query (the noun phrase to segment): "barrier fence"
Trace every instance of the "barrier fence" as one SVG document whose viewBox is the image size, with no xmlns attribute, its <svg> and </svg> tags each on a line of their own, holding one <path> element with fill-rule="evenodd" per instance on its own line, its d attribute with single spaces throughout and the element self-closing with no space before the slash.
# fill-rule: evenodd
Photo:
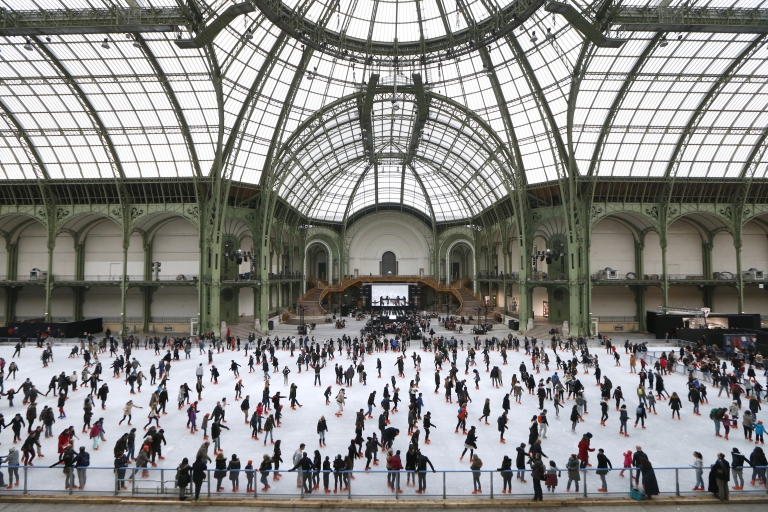
<svg viewBox="0 0 768 512">
<path fill-rule="evenodd" d="M 468 470 L 423 472 L 385 470 L 329 472 L 304 472 L 271 471 L 265 476 L 270 487 L 265 493 L 262 473 L 257 470 L 241 470 L 238 475 L 239 491 L 234 493 L 229 471 L 221 481 L 223 489 L 217 490 L 218 482 L 215 469 L 208 469 L 200 490 L 200 498 L 234 498 L 371 499 L 471 499 L 475 497 L 497 499 L 529 499 L 535 496 L 530 469 L 523 472 L 524 482 L 519 471 Z M 1 482 L 0 495 L 56 495 L 179 496 L 180 490 L 176 483 L 176 469 L 127 467 L 117 471 L 110 467 L 88 467 L 82 474 L 86 481 L 83 490 L 79 489 L 82 469 L 41 466 L 19 466 L 14 468 L 2 467 L 5 471 L 17 469 L 18 474 L 11 489 L 5 487 L 6 482 Z M 626 497 L 636 485 L 637 470 L 616 468 L 601 476 L 597 473 L 600 469 L 589 467 L 579 470 L 580 481 L 569 483 L 567 469 L 557 469 L 560 474 L 555 490 L 549 490 L 545 481 L 541 481 L 543 498 Z M 693 491 L 696 484 L 696 470 L 690 466 L 654 468 L 661 496 L 690 496 L 707 494 L 709 466 L 703 470 L 704 491 Z M 759 480 L 765 477 L 766 467 L 743 467 L 744 490 L 731 490 L 731 494 L 759 496 L 768 494 L 765 484 Z M 193 497 L 196 484 L 190 483 L 185 490 L 185 496 Z M 247 492 L 249 474 L 253 480 L 253 492 Z M 417 493 L 419 478 L 423 478 L 423 493 Z M 734 473 L 728 485 L 737 486 Z M 476 482 L 482 491 L 473 495 Z M 65 488 L 67 479 L 71 479 L 72 486 Z M 274 480 L 275 473 L 283 476 L 278 480 Z M 394 487 L 389 487 L 387 482 L 393 482 Z M 606 492 L 600 491 L 606 485 Z"/>
</svg>

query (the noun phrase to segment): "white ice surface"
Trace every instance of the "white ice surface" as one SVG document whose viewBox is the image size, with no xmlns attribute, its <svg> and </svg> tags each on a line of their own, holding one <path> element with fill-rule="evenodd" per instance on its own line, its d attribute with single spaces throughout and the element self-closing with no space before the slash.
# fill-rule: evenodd
<svg viewBox="0 0 768 512">
<path fill-rule="evenodd" d="M 730 440 L 714 437 L 714 425 L 707 415 L 712 407 L 730 405 L 730 400 L 709 388 L 710 404 L 702 404 L 700 418 L 693 415 L 681 373 L 665 377 L 667 391 L 677 391 L 683 401 L 682 421 L 673 420 L 667 402 L 658 402 L 658 414 L 648 418 L 646 431 L 633 427 L 637 377 L 629 374 L 628 358 L 620 348 L 622 366 L 615 367 L 603 348 L 591 349 L 600 356 L 602 372 L 624 391 L 630 413 L 630 439 L 619 435 L 618 413 L 611 402 L 607 427 L 600 426 L 600 394 L 592 374 L 579 376 L 585 386 L 589 413 L 573 435 L 568 418 L 573 401 L 567 401 L 557 420 L 550 400 L 545 403 L 551 425 L 542 450 L 562 468 L 570 454 L 577 452 L 577 443 L 585 432 L 593 433 L 592 448 L 603 448 L 615 468 L 622 468 L 623 452 L 640 444 L 656 468 L 691 465 L 693 450 L 702 451 L 706 467 L 714 461 L 718 451 L 729 453 L 735 446 L 748 456 L 755 445 L 744 440 L 741 429 L 731 430 Z M 333 398 L 338 390 L 333 373 L 333 363 L 352 364 L 343 354 L 321 371 L 323 386 L 313 386 L 313 371 L 298 373 L 295 363 L 284 350 L 276 352 L 281 369 L 287 364 L 291 370 L 289 382 L 298 384 L 298 398 L 303 407 L 292 411 L 286 398 L 282 426 L 275 431 L 275 439 L 282 439 L 284 468 L 289 470 L 293 453 L 303 441 L 310 455 L 317 447 L 316 422 L 324 414 L 328 423 L 327 447 L 320 449 L 322 456 L 345 455 L 354 433 L 355 411 L 365 408 L 370 390 L 378 390 L 374 419 L 367 420 L 365 436 L 377 430 L 383 386 L 396 374 L 395 355 L 391 352 L 366 356 L 367 387 L 356 382 L 347 392 L 345 415 L 336 418 L 334 401 L 327 407 L 322 394 L 328 384 L 333 384 Z M 228 397 L 227 425 L 231 430 L 223 430 L 222 445 L 228 459 L 235 452 L 242 461 L 253 460 L 256 468 L 264 453 L 272 454 L 272 446 L 253 439 L 234 398 L 235 379 L 228 369 L 231 358 L 242 364 L 241 376 L 253 407 L 261 396 L 263 381 L 261 370 L 249 375 L 243 351 L 213 355 L 221 376 L 216 387 L 209 380 L 207 359 L 194 348 L 190 359 L 172 363 L 168 415 L 160 418 L 168 442 L 158 468 L 175 468 L 184 456 L 192 460 L 202 440 L 202 431 L 192 436 L 185 427 L 187 416 L 175 406 L 179 386 L 185 381 L 194 389 L 196 366 L 202 361 L 206 369 L 198 426 L 205 412 L 211 412 L 217 400 Z M 515 460 L 515 446 L 528 441 L 529 420 L 538 413 L 538 399 L 525 393 L 521 405 L 512 404 L 506 444 L 500 444 L 495 420 L 501 413 L 502 397 L 523 360 L 531 372 L 531 364 L 522 351 L 509 353 L 509 364 L 503 367 L 499 352 L 491 352 L 491 367 L 497 365 L 503 370 L 503 389 L 493 389 L 479 353 L 478 366 L 482 379 L 479 390 L 475 390 L 470 375 L 463 374 L 466 352 L 459 352 L 457 367 L 470 386 L 469 424 L 478 426 L 478 453 L 484 462 L 484 469 L 496 470 L 505 454 Z M 71 394 L 66 406 L 67 419 L 55 421 L 53 438 L 42 440 L 44 459 L 35 459 L 35 468 L 29 468 L 29 489 L 63 490 L 63 476 L 59 470 L 40 470 L 57 461 L 56 438 L 65 427 L 73 424 L 80 439 L 75 446 L 86 446 L 91 455 L 91 466 L 113 466 L 112 449 L 117 438 L 130 428 L 118 425 L 124 404 L 131 398 L 144 409 L 134 411 L 133 425 L 141 435 L 152 387 L 147 379 L 141 394 L 131 396 L 122 378 L 113 380 L 109 366 L 112 362 L 107 353 L 101 355 L 105 380 L 111 387 L 106 411 L 94 408 L 94 419 L 104 416 L 107 441 L 98 451 L 92 450 L 86 433 L 81 435 L 83 388 Z M 431 411 L 434 424 L 430 445 L 420 445 L 438 470 L 469 470 L 469 456 L 459 462 L 465 436 L 454 433 L 458 405 L 445 403 L 443 387 L 435 395 L 433 353 L 422 353 L 419 342 L 412 343 L 409 356 L 415 351 L 422 356 L 421 387 L 426 411 Z M 31 342 L 15 360 L 20 368 L 16 380 L 5 381 L 5 389 L 17 388 L 29 376 L 41 391 L 46 391 L 51 375 L 82 370 L 82 359 L 67 359 L 70 347 L 55 346 L 55 361 L 42 369 L 39 350 Z M 407 447 L 407 387 L 416 372 L 409 357 L 405 366 L 405 378 L 397 378 L 403 400 L 400 412 L 391 415 L 392 425 L 402 431 L 394 446 L 402 451 L 404 464 Z M 389 495 L 383 474 L 359 475 L 353 483 L 353 495 Z M 112 470 L 90 470 L 87 491 L 113 491 Z M 313 333 L 317 339 L 358 334 L 362 323 L 349 319 L 343 331 L 324 324 Z M 448 494 L 465 494 L 472 490 L 470 474 L 449 474 L 446 478 Z M 297 493 L 294 476 L 285 473 L 281 481 L 272 483 L 270 494 Z M 160 362 L 151 349 L 133 351 L 147 377 L 150 364 Z M 17 395 L 13 410 L 4 397 L 0 404 L 7 423 L 17 411 L 24 415 L 23 395 Z M 628 478 L 620 478 L 617 470 L 609 475 L 609 491 L 626 493 L 629 488 Z M 674 470 L 656 470 L 662 491 L 674 491 Z M 491 425 L 478 423 L 485 397 L 491 399 Z M 441 475 L 428 475 L 430 496 L 442 494 Z M 138 479 L 137 486 L 151 493 L 160 485 L 158 475 L 146 480 Z M 289 395 L 280 374 L 272 374 L 271 391 Z M 680 470 L 681 492 L 693 488 L 693 472 Z M 14 434 L 5 428 L 0 436 L 2 453 L 6 454 Z M 529 477 L 526 485 L 514 481 L 515 494 L 533 493 Z M 56 406 L 56 399 L 52 396 L 39 398 L 38 415 L 43 405 Z M 0 355 L 10 364 L 13 345 L 0 347 Z M 548 351 L 553 364 L 535 378 L 545 378 L 554 373 L 554 355 Z M 587 484 L 594 495 L 600 480 L 590 473 Z M 382 379 L 376 379 L 376 357 L 383 361 Z M 501 477 L 494 475 L 494 494 L 501 493 Z M 489 494 L 489 475 L 483 475 L 483 494 Z M 282 336 L 294 332 L 295 327 L 280 326 Z M 563 472 L 557 492 L 564 492 L 566 478 Z M 172 484 L 174 471 L 167 471 L 163 477 Z M 365 460 L 357 460 L 354 469 L 362 470 Z M 405 487 L 405 475 L 401 476 L 406 493 L 413 494 L 413 488 Z M 245 477 L 241 476 L 241 493 L 245 488 Z M 596 451 L 590 459 L 596 467 Z M 440 377 L 448 375 L 447 364 Z M 464 333 L 465 342 L 473 336 Z"/>
</svg>

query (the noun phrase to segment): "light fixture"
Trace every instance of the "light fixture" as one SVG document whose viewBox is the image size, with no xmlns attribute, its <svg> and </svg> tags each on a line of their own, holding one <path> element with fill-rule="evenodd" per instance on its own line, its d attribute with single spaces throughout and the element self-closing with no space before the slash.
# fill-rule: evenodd
<svg viewBox="0 0 768 512">
<path fill-rule="evenodd" d="M 249 40 L 253 39 L 253 35 L 251 29 L 249 29 L 251 28 L 247 29 L 244 35 L 245 40 Z"/>
<path fill-rule="evenodd" d="M 32 51 L 33 49 L 33 47 L 30 38 L 26 38 L 25 44 L 24 45 L 24 49 L 28 51 Z"/>
<path fill-rule="evenodd" d="M 538 39 L 536 36 L 536 32 L 534 30 L 530 39 L 530 40 L 533 44 L 537 44 L 536 43 Z"/>
<path fill-rule="evenodd" d="M 547 32 L 545 36 L 545 39 L 548 41 L 552 41 L 555 39 L 555 35 L 551 32 L 551 28 L 547 28 Z"/>
<path fill-rule="evenodd" d="M 46 40 L 48 43 L 52 42 L 52 40 L 50 36 L 46 36 Z"/>
<path fill-rule="evenodd" d="M 141 44 L 139 42 L 138 37 L 140 36 L 136 35 L 132 37 L 134 38 L 133 39 L 132 46 L 136 48 L 141 48 Z"/>
<path fill-rule="evenodd" d="M 314 69 L 314 73 L 313 71 L 307 71 L 306 73 L 308 81 L 309 80 L 313 80 L 315 77 L 317 67 L 315 65 Z"/>
<path fill-rule="evenodd" d="M 110 49 L 109 40 L 109 39 L 105 37 L 102 42 L 101 47 L 105 49 Z"/>
<path fill-rule="evenodd" d="M 661 37 L 660 47 L 666 47 L 668 44 L 668 42 L 665 34 L 664 33 Z"/>
</svg>

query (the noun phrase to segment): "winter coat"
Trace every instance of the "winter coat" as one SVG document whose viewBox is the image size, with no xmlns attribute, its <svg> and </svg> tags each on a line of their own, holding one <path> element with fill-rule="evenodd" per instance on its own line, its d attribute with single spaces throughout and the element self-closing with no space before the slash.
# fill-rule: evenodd
<svg viewBox="0 0 768 512">
<path fill-rule="evenodd" d="M 598 469 L 595 474 L 602 475 L 607 475 L 608 473 L 607 467 L 612 469 L 612 465 L 609 459 L 603 454 L 601 453 L 597 455 L 598 466 L 597 464 Z"/>
<path fill-rule="evenodd" d="M 589 458 L 589 452 L 594 452 L 595 450 L 594 448 L 590 448 L 588 439 L 582 439 L 578 445 L 578 459 L 584 462 L 588 462 Z"/>
<path fill-rule="evenodd" d="M 658 483 L 656 478 L 654 470 L 650 463 L 642 465 L 640 469 L 642 477 L 642 481 L 646 495 L 650 496 L 659 495 L 659 490 Z"/>
<path fill-rule="evenodd" d="M 580 481 L 579 462 L 578 459 L 569 458 L 566 463 L 566 467 L 568 471 L 568 479 L 575 481 Z"/>
</svg>

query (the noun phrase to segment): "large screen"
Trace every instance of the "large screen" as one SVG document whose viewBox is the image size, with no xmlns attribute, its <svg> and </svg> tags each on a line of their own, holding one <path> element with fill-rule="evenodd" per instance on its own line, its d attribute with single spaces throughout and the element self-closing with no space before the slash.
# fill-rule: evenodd
<svg viewBox="0 0 768 512">
<path fill-rule="evenodd" d="M 387 306 L 394 307 L 395 305 L 395 298 L 400 296 L 399 305 L 402 306 L 408 306 L 409 288 L 409 284 L 373 284 L 371 287 L 371 305 L 375 307 Z M 389 301 L 387 301 L 386 297 L 389 297 Z M 382 298 L 385 301 L 382 303 Z"/>
</svg>

